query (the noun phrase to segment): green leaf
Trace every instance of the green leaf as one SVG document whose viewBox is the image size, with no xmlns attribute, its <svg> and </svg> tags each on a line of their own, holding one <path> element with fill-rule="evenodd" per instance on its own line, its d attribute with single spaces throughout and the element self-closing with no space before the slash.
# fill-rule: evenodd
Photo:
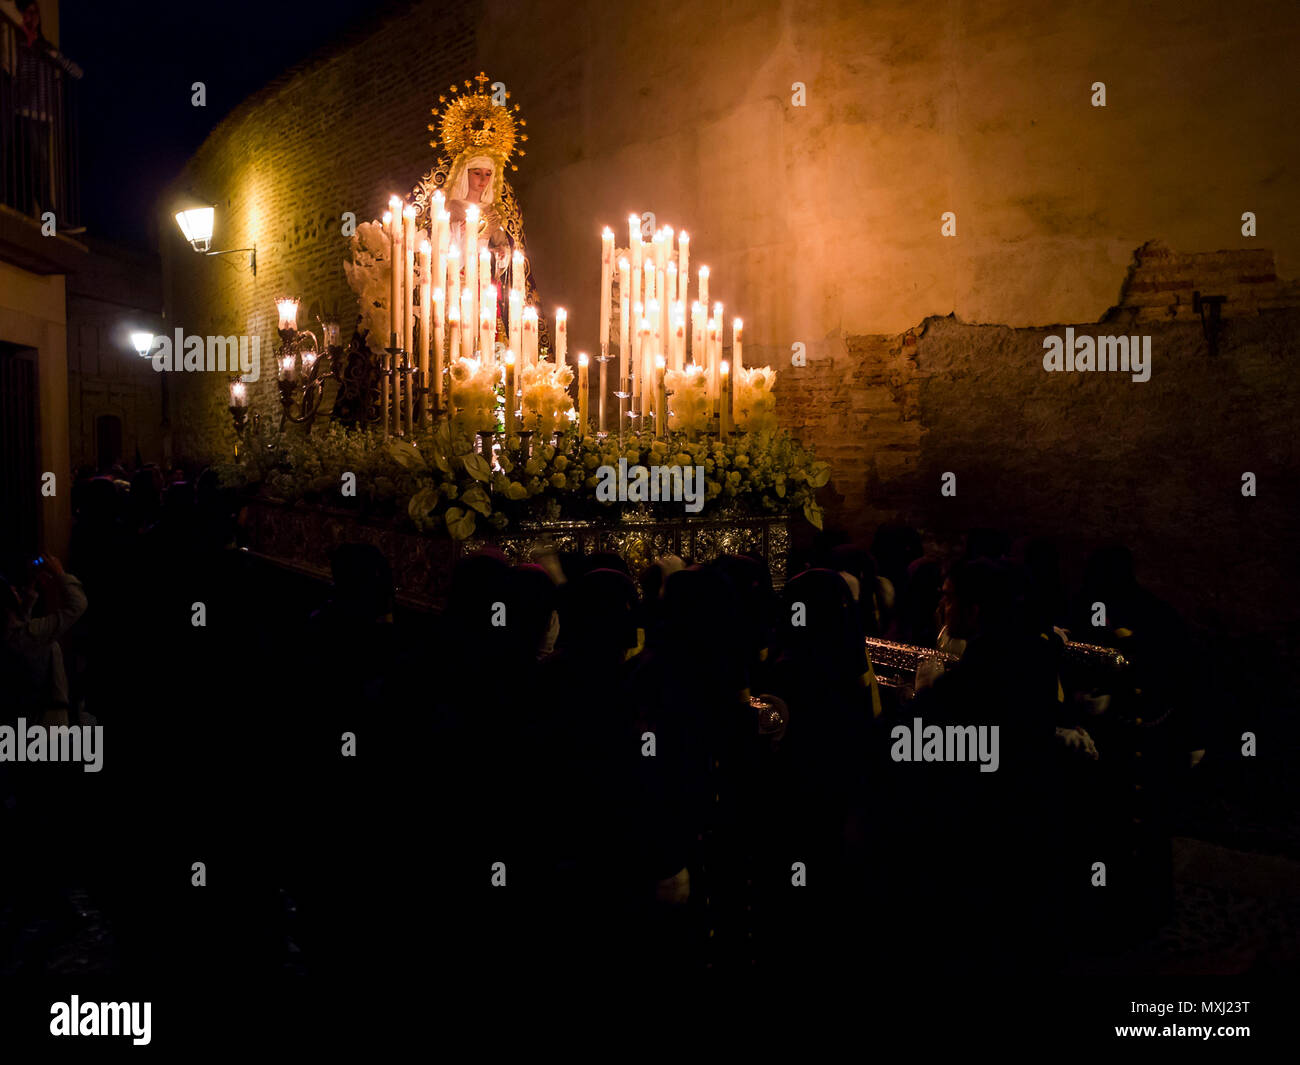
<svg viewBox="0 0 1300 1065">
<path fill-rule="evenodd" d="M 475 483 L 461 494 L 460 501 L 485 516 L 491 515 L 492 510 L 491 499 L 486 489 L 480 484 Z"/>
<path fill-rule="evenodd" d="M 478 481 L 486 483 L 490 481 L 491 471 L 489 463 L 482 455 L 471 453 L 463 457 L 464 468 L 469 475 Z"/>
<path fill-rule="evenodd" d="M 823 511 L 820 505 L 815 502 L 809 502 L 804 504 L 803 511 L 805 517 L 813 526 L 819 530 L 823 528 L 822 520 L 823 516 Z"/>
<path fill-rule="evenodd" d="M 386 453 L 393 461 L 404 469 L 411 472 L 425 472 L 428 467 L 424 458 L 418 449 L 411 442 L 395 438 L 389 440 L 384 449 Z"/>
<path fill-rule="evenodd" d="M 468 511 L 458 507 L 449 507 L 445 514 L 445 518 L 450 535 L 455 539 L 460 540 L 468 538 L 474 531 L 476 523 L 476 515 L 472 510 Z"/>
</svg>

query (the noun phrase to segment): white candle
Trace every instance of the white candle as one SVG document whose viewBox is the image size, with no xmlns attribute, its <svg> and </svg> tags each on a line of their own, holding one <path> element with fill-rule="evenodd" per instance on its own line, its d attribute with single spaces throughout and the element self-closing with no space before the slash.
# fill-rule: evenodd
<svg viewBox="0 0 1300 1065">
<path fill-rule="evenodd" d="M 247 405 L 247 396 L 245 383 L 241 381 L 232 382 L 231 389 L 231 406 L 238 407 L 243 407 Z"/>
<path fill-rule="evenodd" d="M 492 264 L 491 255 L 486 246 L 481 246 L 479 253 L 478 275 L 479 291 L 479 306 L 481 315 L 485 305 L 490 304 L 489 309 L 494 338 L 495 336 L 498 313 L 496 301 L 497 287 L 491 283 L 492 275 Z M 495 365 L 496 361 L 495 349 L 492 351 L 488 365 Z"/>
<path fill-rule="evenodd" d="M 688 302 L 689 298 L 689 235 L 684 230 L 678 237 L 678 254 L 679 258 L 678 275 L 680 290 L 677 298 L 684 304 Z"/>
<path fill-rule="evenodd" d="M 730 390 L 731 376 L 728 361 L 721 361 L 720 367 L 721 380 L 719 402 L 720 420 L 720 434 L 722 439 L 726 440 L 731 429 L 731 394 Z"/>
<path fill-rule="evenodd" d="M 630 299 L 629 289 L 630 263 L 625 257 L 619 260 L 620 279 L 619 283 L 620 301 L 619 364 L 619 377 L 616 391 L 624 391 L 628 374 L 629 360 L 628 356 Z"/>
<path fill-rule="evenodd" d="M 474 358 L 474 349 L 477 341 L 476 332 L 476 323 L 473 317 L 473 294 L 467 285 L 461 291 L 461 299 L 460 314 L 462 338 L 462 357 L 470 359 Z"/>
<path fill-rule="evenodd" d="M 491 368 L 494 364 L 494 322 L 490 309 L 485 301 L 480 310 L 479 327 L 479 336 L 478 340 L 480 356 L 484 366 Z"/>
<path fill-rule="evenodd" d="M 454 361 L 458 354 L 464 354 L 460 351 L 461 337 L 461 318 L 460 307 L 455 303 L 448 301 L 447 315 L 449 335 L 449 362 Z"/>
<path fill-rule="evenodd" d="M 512 435 L 515 431 L 515 407 L 514 398 L 517 390 L 516 381 L 516 357 L 513 350 L 508 349 L 505 354 L 505 432 Z"/>
<path fill-rule="evenodd" d="M 414 280 L 415 258 L 415 224 L 416 210 L 413 205 L 407 205 L 403 211 L 404 294 L 403 333 L 403 348 L 409 353 L 413 352 L 414 311 L 415 301 Z"/>
<path fill-rule="evenodd" d="M 676 262 L 670 260 L 667 267 L 666 274 L 665 290 L 663 300 L 665 323 L 665 336 L 672 336 L 675 322 L 674 315 L 676 296 L 678 290 Z M 673 369 L 678 370 L 682 368 L 676 364 L 675 351 L 669 361 Z"/>
<path fill-rule="evenodd" d="M 432 306 L 432 276 L 431 257 L 432 247 L 430 241 L 424 239 L 420 244 L 420 317 L 419 370 L 426 385 L 430 380 L 430 368 L 431 328 L 433 319 Z"/>
<path fill-rule="evenodd" d="M 642 251 L 640 231 L 640 220 L 638 215 L 629 215 L 629 251 L 631 258 L 632 274 L 637 284 L 641 284 Z M 632 303 L 636 302 L 641 298 L 639 294 L 632 294 Z"/>
<path fill-rule="evenodd" d="M 612 296 L 612 275 L 613 269 L 614 235 L 612 230 L 605 226 L 602 235 L 600 329 L 599 336 L 602 356 L 608 356 L 610 325 L 610 304 Z"/>
<path fill-rule="evenodd" d="M 588 428 L 589 398 L 588 356 L 584 353 L 579 353 L 578 357 L 579 375 L 579 436 L 586 435 Z"/>
<path fill-rule="evenodd" d="M 697 301 L 692 304 L 692 314 L 691 355 L 693 364 L 705 369 L 708 360 L 705 348 L 705 331 L 704 316 L 702 304 Z"/>
<path fill-rule="evenodd" d="M 448 315 L 454 307 L 459 315 L 461 303 L 460 299 L 461 287 L 461 259 L 459 245 L 453 244 L 448 247 L 446 259 L 447 281 L 447 294 L 446 303 Z M 457 353 L 454 345 L 450 353 L 453 359 Z"/>
<path fill-rule="evenodd" d="M 675 367 L 679 372 L 685 369 L 686 338 L 685 319 L 685 308 L 683 302 L 679 301 L 674 305 L 674 339 L 673 358 Z"/>
<path fill-rule="evenodd" d="M 471 292 L 472 306 L 472 315 L 467 322 L 477 323 L 479 316 L 478 243 L 477 235 L 478 229 L 479 209 L 477 205 L 470 204 L 466 207 L 464 229 L 463 262 L 465 273 L 464 285 Z"/>
<path fill-rule="evenodd" d="M 510 320 L 508 338 L 508 345 L 511 351 L 523 353 L 523 324 L 522 320 L 523 304 L 522 293 L 513 287 L 509 294 L 509 312 Z"/>
<path fill-rule="evenodd" d="M 538 313 L 536 307 L 529 305 L 523 309 L 523 328 L 522 332 L 524 348 L 523 353 L 523 365 L 528 366 L 535 366 L 538 360 L 539 337 L 538 332 Z"/>
<path fill-rule="evenodd" d="M 644 418 L 646 414 L 652 407 L 652 379 L 647 372 L 647 367 L 650 357 L 650 326 L 646 317 L 641 316 L 639 320 L 638 335 L 638 353 L 636 371 L 638 376 L 640 388 L 640 397 L 639 410 L 643 419 L 642 428 L 644 428 Z"/>
<path fill-rule="evenodd" d="M 653 298 L 647 305 L 646 314 L 650 324 L 651 334 L 651 351 L 652 357 L 662 355 L 663 349 L 662 319 L 659 301 Z"/>
<path fill-rule="evenodd" d="M 709 379 L 709 387 L 708 391 L 711 409 L 717 409 L 720 381 L 720 360 L 718 352 L 718 342 L 719 327 L 716 321 L 710 319 L 708 323 L 706 344 Z"/>
<path fill-rule="evenodd" d="M 654 278 L 655 268 L 653 259 L 647 256 L 643 261 L 642 303 L 648 308 L 649 302 L 657 297 Z"/>
<path fill-rule="evenodd" d="M 738 317 L 733 320 L 733 329 L 732 361 L 737 375 L 743 369 L 742 350 L 743 326 L 743 320 Z"/>
<path fill-rule="evenodd" d="M 656 435 L 661 438 L 666 436 L 667 422 L 667 401 L 665 379 L 665 371 L 666 363 L 663 355 L 656 355 L 654 360 L 656 389 L 655 393 L 656 427 Z"/>
<path fill-rule="evenodd" d="M 659 302 L 661 322 L 660 333 L 666 339 L 670 332 L 669 314 L 672 297 L 668 289 L 667 264 L 671 256 L 672 249 L 673 231 L 671 227 L 665 226 L 661 232 L 658 247 L 656 251 L 656 298 Z"/>
<path fill-rule="evenodd" d="M 390 284 L 390 346 L 396 346 L 395 338 L 399 320 L 400 285 L 397 258 L 397 228 L 394 223 L 394 215 L 391 210 L 384 213 L 382 217 L 384 229 L 389 238 Z M 390 203 L 396 200 L 395 196 Z"/>
<path fill-rule="evenodd" d="M 447 309 L 445 291 L 441 288 L 432 289 L 433 335 L 433 354 L 432 377 L 426 382 L 430 392 L 432 407 L 440 410 L 442 406 L 442 390 L 444 359 L 445 323 L 447 317 Z"/>
<path fill-rule="evenodd" d="M 710 273 L 708 265 L 699 267 L 698 276 L 698 297 L 699 301 L 706 311 L 708 307 L 708 288 Z"/>
<path fill-rule="evenodd" d="M 567 311 L 563 308 L 557 308 L 555 313 L 556 321 L 556 350 L 554 362 L 558 367 L 565 364 L 567 352 Z"/>
</svg>

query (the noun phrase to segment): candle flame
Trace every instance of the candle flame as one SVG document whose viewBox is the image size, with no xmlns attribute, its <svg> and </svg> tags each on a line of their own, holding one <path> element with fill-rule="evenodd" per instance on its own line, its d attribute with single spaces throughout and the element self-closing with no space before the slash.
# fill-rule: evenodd
<svg viewBox="0 0 1300 1065">
<path fill-rule="evenodd" d="M 586 367 L 589 361 L 587 353 L 579 353 L 578 358 L 579 367 Z"/>
</svg>

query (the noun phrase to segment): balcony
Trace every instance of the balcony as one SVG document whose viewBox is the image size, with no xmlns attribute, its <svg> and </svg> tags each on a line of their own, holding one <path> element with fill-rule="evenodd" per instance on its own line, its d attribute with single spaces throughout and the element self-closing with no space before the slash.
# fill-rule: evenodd
<svg viewBox="0 0 1300 1065">
<path fill-rule="evenodd" d="M 80 185 L 76 97 L 81 68 L 40 42 L 29 48 L 22 30 L 0 14 L 0 259 L 36 273 L 63 273 L 80 255 L 81 247 L 66 238 L 80 227 Z M 58 240 L 49 240 L 40 229 L 47 211 L 54 215 Z"/>
</svg>

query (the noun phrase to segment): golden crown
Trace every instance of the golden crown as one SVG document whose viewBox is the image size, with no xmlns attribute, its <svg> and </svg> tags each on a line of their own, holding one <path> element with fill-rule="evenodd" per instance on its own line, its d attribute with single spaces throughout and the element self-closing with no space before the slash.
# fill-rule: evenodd
<svg viewBox="0 0 1300 1065">
<path fill-rule="evenodd" d="M 432 109 L 433 122 L 426 128 L 438 136 L 429 145 L 437 150 L 440 146 L 450 160 L 457 161 L 465 154 L 485 154 L 497 157 L 503 166 L 507 164 L 518 143 L 527 142 L 528 136 L 523 130 L 527 121 L 518 115 L 520 105 L 498 104 L 486 87 L 490 79 L 481 71 L 473 80 L 479 82 L 476 90 L 469 79 L 464 80 L 464 90 L 454 83 L 449 87 L 450 96 L 439 94 L 438 105 Z M 508 100 L 511 94 L 503 89 L 503 97 Z M 517 154 L 521 157 L 527 153 L 520 147 Z M 517 171 L 517 165 L 510 165 L 510 169 Z"/>
</svg>

